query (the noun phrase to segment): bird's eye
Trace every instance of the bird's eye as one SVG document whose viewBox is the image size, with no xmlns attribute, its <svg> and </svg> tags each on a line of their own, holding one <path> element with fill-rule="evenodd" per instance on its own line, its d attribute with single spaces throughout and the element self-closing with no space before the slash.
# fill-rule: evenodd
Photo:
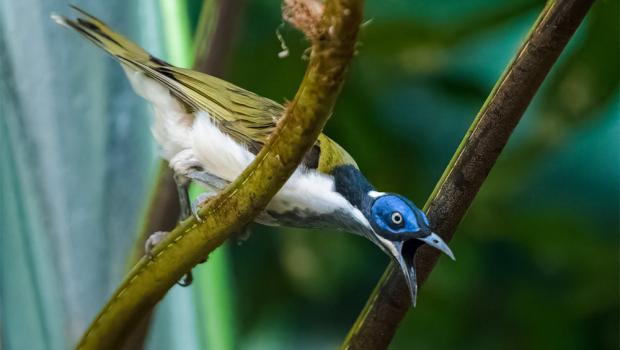
<svg viewBox="0 0 620 350">
<path fill-rule="evenodd" d="M 399 212 L 393 212 L 391 216 L 392 223 L 396 225 L 401 225 L 403 222 L 403 218 L 401 213 Z"/>
</svg>

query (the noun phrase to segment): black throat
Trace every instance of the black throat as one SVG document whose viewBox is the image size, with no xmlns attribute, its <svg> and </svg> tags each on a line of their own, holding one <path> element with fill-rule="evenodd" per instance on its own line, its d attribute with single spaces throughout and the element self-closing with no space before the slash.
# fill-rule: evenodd
<svg viewBox="0 0 620 350">
<path fill-rule="evenodd" d="M 374 190 L 374 188 L 357 168 L 352 165 L 342 165 L 334 168 L 331 172 L 335 182 L 335 190 L 348 200 L 353 205 L 365 214 L 369 210 L 372 198 L 368 196 L 368 192 Z"/>
</svg>

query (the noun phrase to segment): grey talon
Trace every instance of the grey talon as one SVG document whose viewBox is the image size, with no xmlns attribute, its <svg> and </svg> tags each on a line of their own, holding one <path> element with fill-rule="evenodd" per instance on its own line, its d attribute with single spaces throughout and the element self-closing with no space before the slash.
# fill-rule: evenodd
<svg viewBox="0 0 620 350">
<path fill-rule="evenodd" d="M 196 197 L 196 198 L 191 204 L 191 210 L 192 214 L 196 219 L 199 223 L 203 221 L 199 214 L 199 210 L 201 205 L 217 194 L 213 192 L 204 192 L 200 194 Z"/>
<path fill-rule="evenodd" d="M 144 245 L 145 255 L 150 259 L 154 258 L 153 257 L 152 251 L 156 245 L 160 243 L 168 234 L 170 232 L 164 231 L 157 231 L 149 236 L 146 240 Z"/>
</svg>

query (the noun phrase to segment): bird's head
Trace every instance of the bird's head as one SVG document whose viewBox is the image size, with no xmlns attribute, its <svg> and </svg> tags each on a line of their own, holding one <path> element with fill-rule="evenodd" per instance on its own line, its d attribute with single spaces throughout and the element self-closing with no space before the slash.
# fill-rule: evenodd
<svg viewBox="0 0 620 350">
<path fill-rule="evenodd" d="M 435 233 L 431 231 L 429 221 L 425 214 L 410 201 L 404 197 L 396 194 L 369 191 L 367 195 L 364 215 L 370 224 L 373 232 L 368 232 L 366 235 L 396 262 L 404 275 L 409 288 L 413 305 L 415 305 L 417 292 L 417 284 L 414 260 L 417 249 L 424 244 L 428 244 L 444 253 L 454 260 L 454 255 L 446 243 Z"/>
<path fill-rule="evenodd" d="M 368 238 L 390 256 L 401 269 L 409 288 L 412 302 L 415 307 L 417 289 L 416 272 L 414 262 L 415 254 L 420 246 L 427 244 L 441 251 L 454 260 L 454 255 L 446 243 L 435 233 L 431 230 L 429 221 L 425 214 L 406 198 L 397 194 L 377 192 L 374 188 L 356 167 L 352 165 L 343 165 L 335 168 L 332 172 L 335 182 L 335 189 L 340 194 L 356 209 L 356 221 L 361 224 L 354 231 Z"/>
</svg>

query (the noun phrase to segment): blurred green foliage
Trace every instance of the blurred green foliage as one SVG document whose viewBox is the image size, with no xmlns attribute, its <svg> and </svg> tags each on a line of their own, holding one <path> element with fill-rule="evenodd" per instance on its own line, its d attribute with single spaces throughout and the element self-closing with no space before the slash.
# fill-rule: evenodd
<svg viewBox="0 0 620 350">
<path fill-rule="evenodd" d="M 619 1 L 599 0 L 540 90 L 450 244 L 458 259 L 456 264 L 443 258 L 419 294 L 418 306 L 408 314 L 392 345 L 392 349 L 591 349 L 618 349 L 619 314 L 620 100 L 618 95 L 619 57 Z M 121 276 L 141 198 L 145 197 L 152 152 L 144 102 L 131 93 L 120 69 L 100 51 L 46 22 L 39 27 L 15 20 L 13 13 L 32 12 L 40 23 L 60 5 L 32 1 L 0 3 L 0 60 L 5 79 L 0 82 L 0 106 L 0 156 L 6 166 L 1 169 L 0 234 L 3 261 L 0 271 L 0 348 L 44 347 L 59 350 L 74 341 Z M 368 0 L 358 51 L 327 133 L 350 151 L 371 182 L 380 190 L 402 193 L 421 205 L 432 189 L 482 103 L 545 3 L 539 0 L 471 1 Z M 232 287 L 210 286 L 202 276 L 210 270 L 202 266 L 193 289 L 174 289 L 159 306 L 148 348 L 200 348 L 202 344 L 219 344 L 209 336 L 236 337 L 235 346 L 244 349 L 333 349 L 340 344 L 388 262 L 388 257 L 361 237 L 335 232 L 268 228 L 253 225 L 251 238 L 241 244 L 229 243 L 229 270 L 224 266 L 212 280 L 230 281 Z M 282 31 L 291 55 L 279 60 L 280 45 L 274 32 L 282 22 L 278 0 L 247 0 L 225 79 L 279 102 L 291 100 L 305 70 L 304 52 L 309 46 L 299 33 L 286 25 Z M 175 39 L 165 27 L 174 25 L 159 3 L 143 0 L 128 7 L 121 1 L 83 6 L 163 59 L 175 59 L 169 52 Z M 200 298 L 200 291 L 217 290 L 232 300 L 234 316 L 217 325 L 212 318 L 213 298 Z M 191 28 L 196 26 L 203 0 L 187 0 Z M 44 56 L 53 69 L 30 64 Z M 58 151 L 43 141 L 60 139 Z"/>
<path fill-rule="evenodd" d="M 455 264 L 443 259 L 421 292 L 419 306 L 410 312 L 394 340 L 393 349 L 428 348 L 536 348 L 569 349 L 618 347 L 618 244 L 620 117 L 618 110 L 618 1 L 598 1 L 545 83 L 473 205 L 452 244 L 458 259 Z M 532 0 L 419 2 L 392 0 L 384 2 L 368 1 L 359 51 L 327 133 L 349 150 L 369 179 L 380 189 L 402 193 L 423 204 L 481 104 L 524 37 L 544 3 Z M 339 233 L 254 227 L 251 239 L 231 250 L 241 346 L 248 349 L 297 348 L 333 348 L 341 341 L 389 260 L 373 246 L 361 238 Z M 301 57 L 308 44 L 291 28 L 282 31 L 292 54 L 286 59 L 277 59 L 279 45 L 273 32 L 281 22 L 277 1 L 249 1 L 226 79 L 280 102 L 291 98 L 306 66 Z"/>
</svg>

